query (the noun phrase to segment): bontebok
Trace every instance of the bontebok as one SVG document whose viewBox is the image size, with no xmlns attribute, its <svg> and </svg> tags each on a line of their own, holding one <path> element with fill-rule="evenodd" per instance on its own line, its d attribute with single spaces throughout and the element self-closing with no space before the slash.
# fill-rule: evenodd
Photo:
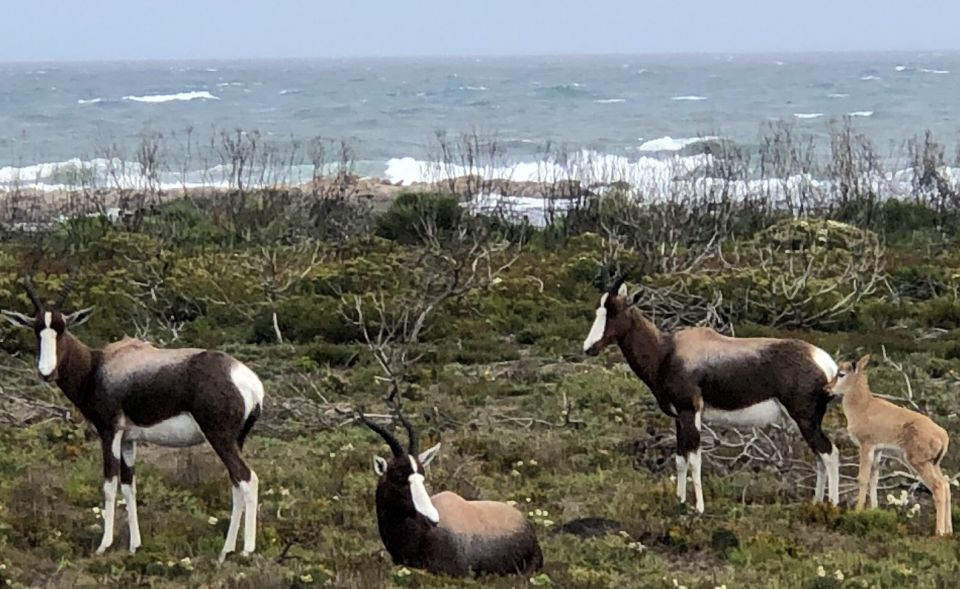
<svg viewBox="0 0 960 589">
<path fill-rule="evenodd" d="M 226 466 L 232 484 L 233 504 L 231 518 L 220 560 L 235 549 L 241 516 L 245 514 L 244 553 L 254 552 L 258 496 L 258 478 L 241 457 L 242 444 L 260 414 L 264 394 L 261 381 L 248 367 L 224 353 L 199 349 L 159 349 L 146 342 L 129 338 L 92 350 L 68 331 L 90 318 L 93 307 L 65 315 L 61 310 L 69 290 L 69 283 L 53 306 L 42 305 L 27 277 L 24 284 L 35 309 L 33 317 L 7 310 L 2 313 L 13 324 L 34 330 L 38 346 L 38 373 L 45 381 L 54 381 L 99 433 L 103 454 L 104 531 L 97 553 L 103 553 L 114 541 L 114 515 L 119 481 L 128 514 L 130 552 L 135 552 L 141 543 L 137 513 L 134 465 L 138 440 L 164 446 L 183 447 L 197 445 L 207 440 Z"/>
</svg>

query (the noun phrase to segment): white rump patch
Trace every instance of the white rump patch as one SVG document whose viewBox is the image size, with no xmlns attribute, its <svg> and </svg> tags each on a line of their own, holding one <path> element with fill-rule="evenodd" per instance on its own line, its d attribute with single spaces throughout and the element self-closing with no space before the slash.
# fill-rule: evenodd
<svg viewBox="0 0 960 589">
<path fill-rule="evenodd" d="M 413 501 L 416 511 L 425 517 L 433 523 L 438 524 L 440 520 L 439 514 L 432 502 L 425 488 L 424 481 L 424 476 L 418 472 L 416 461 L 411 455 L 409 458 L 414 472 L 408 478 Z"/>
<path fill-rule="evenodd" d="M 608 295 L 606 292 L 601 298 L 599 306 L 596 311 L 596 317 L 586 338 L 583 345 L 583 351 L 586 352 L 603 337 L 607 316 L 605 305 Z"/>
<path fill-rule="evenodd" d="M 832 381 L 837 375 L 838 371 L 838 367 L 836 363 L 828 353 L 817 347 L 813 347 L 811 356 L 814 362 L 819 366 L 826 376 L 828 382 Z"/>
<path fill-rule="evenodd" d="M 143 441 L 167 447 L 186 447 L 195 445 L 205 442 L 205 437 L 193 416 L 188 413 L 181 414 L 148 427 L 131 426 L 123 438 L 130 441 Z"/>
<path fill-rule="evenodd" d="M 38 370 L 41 375 L 45 377 L 52 375 L 56 368 L 57 364 L 57 352 L 56 348 L 57 332 L 51 328 L 52 317 L 52 313 L 48 311 L 44 313 L 44 322 L 45 328 L 40 331 L 40 355 L 38 361 Z"/>
<path fill-rule="evenodd" d="M 248 417 L 255 407 L 262 404 L 264 396 L 264 391 L 262 383 L 255 373 L 242 363 L 237 362 L 231 369 L 230 377 L 242 396 L 244 405 L 244 420 Z"/>
<path fill-rule="evenodd" d="M 723 410 L 704 405 L 703 418 L 707 423 L 716 423 L 734 426 L 763 426 L 776 423 L 785 418 L 787 414 L 780 402 L 775 399 L 769 399 L 744 408 L 735 410 Z"/>
</svg>

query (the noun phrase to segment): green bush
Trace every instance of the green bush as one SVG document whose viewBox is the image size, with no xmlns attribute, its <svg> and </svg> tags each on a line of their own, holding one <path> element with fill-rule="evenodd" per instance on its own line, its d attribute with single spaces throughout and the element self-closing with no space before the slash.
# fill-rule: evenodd
<svg viewBox="0 0 960 589">
<path fill-rule="evenodd" d="M 873 540 L 881 540 L 888 539 L 902 534 L 902 527 L 898 521 L 897 513 L 891 510 L 877 509 L 868 509 L 857 511 L 849 511 L 844 514 L 840 522 L 840 529 L 847 533 Z"/>
<path fill-rule="evenodd" d="M 422 243 L 422 235 L 424 220 L 429 221 L 441 235 L 450 232 L 459 225 L 464 216 L 464 212 L 456 197 L 429 193 L 405 193 L 398 196 L 391 204 L 376 220 L 376 235 L 407 245 Z"/>
</svg>

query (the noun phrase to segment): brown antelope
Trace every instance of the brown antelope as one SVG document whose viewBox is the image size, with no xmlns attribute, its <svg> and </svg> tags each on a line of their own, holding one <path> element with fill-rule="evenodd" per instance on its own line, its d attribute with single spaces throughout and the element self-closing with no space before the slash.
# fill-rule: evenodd
<svg viewBox="0 0 960 589">
<path fill-rule="evenodd" d="M 874 396 L 870 390 L 866 368 L 870 358 L 867 354 L 855 364 L 842 363 L 833 389 L 835 394 L 842 395 L 842 406 L 847 422 L 847 430 L 860 449 L 858 483 L 857 510 L 864 508 L 869 490 L 870 506 L 877 507 L 877 487 L 879 475 L 879 456 L 882 451 L 894 451 L 902 454 L 910 468 L 916 473 L 932 494 L 936 510 L 936 535 L 952 534 L 951 494 L 948 480 L 944 476 L 939 466 L 948 449 L 949 434 L 928 417 Z"/>
<path fill-rule="evenodd" d="M 113 544 L 118 477 L 128 516 L 130 553 L 134 553 L 141 544 L 137 511 L 134 469 L 137 441 L 172 447 L 188 447 L 208 441 L 225 465 L 232 483 L 233 504 L 230 523 L 220 560 L 235 550 L 241 515 L 245 514 L 244 553 L 254 552 L 259 480 L 240 455 L 243 443 L 260 414 L 264 393 L 261 381 L 248 367 L 224 353 L 199 349 L 159 349 L 146 342 L 128 338 L 99 349 L 91 349 L 68 331 L 88 320 L 94 309 L 88 308 L 66 315 L 60 310 L 66 300 L 69 284 L 52 306 L 43 306 L 27 277 L 24 285 L 35 310 L 34 317 L 11 311 L 1 311 L 12 324 L 34 330 L 37 339 L 39 376 L 45 381 L 54 381 L 98 432 L 102 446 L 105 506 L 103 536 L 96 553 L 101 554 Z"/>
<path fill-rule="evenodd" d="M 634 307 L 635 298 L 629 299 L 622 276 L 601 296 L 595 319 L 583 345 L 585 354 L 596 355 L 609 344 L 617 343 L 633 372 L 651 389 L 662 412 L 675 419 L 677 440 L 677 494 L 681 502 L 686 501 L 686 482 L 688 467 L 693 480 L 697 511 L 703 513 L 700 441 L 701 420 L 731 425 L 760 426 L 782 421 L 787 415 L 797 424 L 803 437 L 818 458 L 815 499 L 823 500 L 825 474 L 831 503 L 837 504 L 839 499 L 839 455 L 837 449 L 822 431 L 821 425 L 831 394 L 826 386 L 836 377 L 837 365 L 826 352 L 808 343 L 793 339 L 727 337 L 707 328 L 687 328 L 672 334 L 663 333 Z"/>
<path fill-rule="evenodd" d="M 438 454 L 440 443 L 419 454 L 417 435 L 410 423 L 398 410 L 397 415 L 407 431 L 409 442 L 406 450 L 390 432 L 361 415 L 361 421 L 382 437 L 391 448 L 393 457 L 389 462 L 378 456 L 374 456 L 374 468 L 379 477 L 376 493 L 376 505 L 379 534 L 394 563 L 452 576 L 491 574 L 527 574 L 542 568 L 542 555 L 533 526 L 521 512 L 505 503 L 490 501 L 469 501 L 452 492 L 443 492 L 429 496 L 424 485 L 424 468 Z"/>
</svg>

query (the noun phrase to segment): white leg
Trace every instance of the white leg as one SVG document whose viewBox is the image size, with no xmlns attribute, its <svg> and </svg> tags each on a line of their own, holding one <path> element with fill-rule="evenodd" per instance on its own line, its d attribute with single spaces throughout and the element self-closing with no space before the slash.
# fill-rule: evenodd
<svg viewBox="0 0 960 589">
<path fill-rule="evenodd" d="M 113 544 L 114 534 L 115 504 L 116 504 L 118 477 L 114 476 L 104 482 L 103 488 L 105 504 L 102 514 L 104 522 L 103 535 L 101 542 L 95 554 L 102 554 Z"/>
<path fill-rule="evenodd" d="M 126 504 L 128 518 L 129 540 L 129 551 L 133 554 L 141 545 L 141 537 L 139 527 L 136 499 L 136 489 L 135 480 L 131 479 L 130 484 L 121 484 L 121 492 Z M 122 468 L 129 468 L 132 472 L 136 459 L 136 443 L 131 441 L 124 441 L 122 444 Z"/>
<path fill-rule="evenodd" d="M 239 528 L 240 519 L 244 509 L 244 500 L 243 493 L 238 485 L 232 485 L 231 489 L 232 493 L 232 507 L 230 523 L 228 529 L 224 546 L 221 552 L 219 560 L 222 564 L 228 554 L 234 552 L 236 548 L 236 544 Z"/>
<path fill-rule="evenodd" d="M 822 454 L 821 457 L 826 474 L 829 500 L 833 505 L 839 505 L 839 452 L 836 446 L 832 446 L 831 452 Z"/>
<path fill-rule="evenodd" d="M 822 456 L 818 455 L 815 461 L 816 472 L 815 501 L 819 502 L 823 501 L 825 488 L 825 473 L 826 471 L 824 461 Z"/>
<path fill-rule="evenodd" d="M 702 460 L 701 451 L 698 449 L 688 455 L 687 463 L 689 463 L 693 481 L 697 511 L 702 514 L 704 511 L 704 504 L 701 477 L 701 468 Z"/>
<path fill-rule="evenodd" d="M 121 456 L 121 450 L 123 431 L 118 431 L 113 434 L 110 442 L 109 455 L 104 452 L 105 472 L 114 474 L 105 479 L 103 487 L 104 499 L 104 507 L 102 514 L 104 521 L 104 533 L 96 554 L 102 554 L 112 545 L 114 538 L 115 510 L 118 487 L 118 478 L 117 473 Z"/>
<path fill-rule="evenodd" d="M 240 482 L 240 487 L 243 493 L 244 503 L 244 554 L 249 555 L 255 551 L 258 498 L 258 477 L 251 469 L 249 482 Z"/>
<path fill-rule="evenodd" d="M 878 508 L 878 483 L 880 468 L 882 461 L 882 454 L 879 448 L 874 450 L 873 463 L 869 488 L 869 507 L 874 508 Z"/>
<path fill-rule="evenodd" d="M 677 493 L 680 503 L 685 503 L 686 495 L 687 462 L 683 456 L 677 455 L 676 457 L 677 473 Z"/>
</svg>

